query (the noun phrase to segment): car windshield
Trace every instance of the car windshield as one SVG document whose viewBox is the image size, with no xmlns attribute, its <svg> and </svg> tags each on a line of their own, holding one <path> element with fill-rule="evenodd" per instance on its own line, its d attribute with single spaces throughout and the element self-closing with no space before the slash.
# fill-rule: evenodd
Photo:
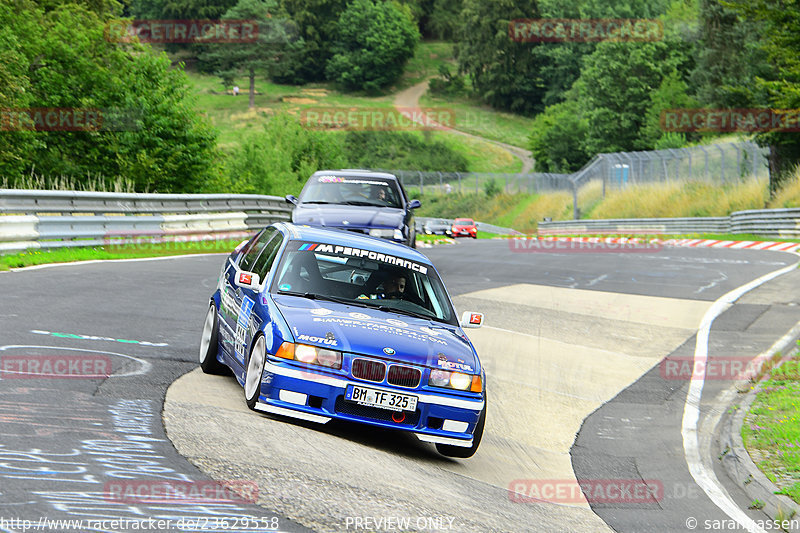
<svg viewBox="0 0 800 533">
<path fill-rule="evenodd" d="M 270 289 L 272 293 L 300 295 L 310 298 L 329 300 L 366 307 L 378 308 L 387 311 L 456 325 L 455 313 L 438 274 L 430 265 L 365 249 L 311 242 L 292 241 L 288 244 Z"/>
<path fill-rule="evenodd" d="M 472 219 L 455 219 L 455 223 L 461 225 L 473 225 L 474 223 Z"/>
<path fill-rule="evenodd" d="M 329 175 L 312 177 L 301 194 L 300 203 L 307 203 L 358 205 L 384 207 L 402 208 L 401 194 L 395 181 L 370 177 L 350 177 Z"/>
</svg>

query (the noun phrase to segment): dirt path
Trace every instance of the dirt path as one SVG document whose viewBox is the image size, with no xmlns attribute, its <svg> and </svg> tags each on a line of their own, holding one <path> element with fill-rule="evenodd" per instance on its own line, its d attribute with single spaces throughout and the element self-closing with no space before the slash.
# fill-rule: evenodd
<svg viewBox="0 0 800 533">
<path fill-rule="evenodd" d="M 453 129 L 447 128 L 449 132 L 471 138 L 494 144 L 506 150 L 513 156 L 521 160 L 522 164 L 521 173 L 531 173 L 534 167 L 534 161 L 531 152 L 522 148 L 457 130 Z M 419 107 L 419 100 L 428 88 L 428 79 L 396 94 L 394 102 L 395 107 L 400 108 L 414 108 Z"/>
</svg>

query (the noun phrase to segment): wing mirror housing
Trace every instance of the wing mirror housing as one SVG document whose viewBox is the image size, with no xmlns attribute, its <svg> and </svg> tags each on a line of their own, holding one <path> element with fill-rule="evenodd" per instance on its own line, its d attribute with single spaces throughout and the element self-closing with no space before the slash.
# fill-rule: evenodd
<svg viewBox="0 0 800 533">
<path fill-rule="evenodd" d="M 253 290 L 258 290 L 260 286 L 260 276 L 256 273 L 245 271 L 239 271 L 236 276 L 235 282 L 238 287 L 246 288 Z"/>
<path fill-rule="evenodd" d="M 461 328 L 479 328 L 483 325 L 484 319 L 483 313 L 480 313 L 467 311 L 462 314 L 460 322 Z"/>
</svg>

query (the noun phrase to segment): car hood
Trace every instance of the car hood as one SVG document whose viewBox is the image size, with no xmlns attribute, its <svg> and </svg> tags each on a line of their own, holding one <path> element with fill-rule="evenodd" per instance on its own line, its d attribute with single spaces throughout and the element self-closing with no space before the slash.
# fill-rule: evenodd
<svg viewBox="0 0 800 533">
<path fill-rule="evenodd" d="M 401 361 L 416 365 L 475 373 L 480 372 L 480 365 L 469 342 L 459 327 L 442 323 L 359 306 L 312 300 L 288 295 L 275 295 L 274 301 L 295 337 L 296 342 L 328 347 L 335 350 Z"/>
<path fill-rule="evenodd" d="M 292 221 L 297 224 L 305 224 L 313 226 L 342 227 L 381 227 L 398 228 L 402 226 L 404 215 L 404 210 L 397 208 L 376 207 L 364 206 L 329 205 L 307 205 L 299 204 L 292 213 Z"/>
</svg>

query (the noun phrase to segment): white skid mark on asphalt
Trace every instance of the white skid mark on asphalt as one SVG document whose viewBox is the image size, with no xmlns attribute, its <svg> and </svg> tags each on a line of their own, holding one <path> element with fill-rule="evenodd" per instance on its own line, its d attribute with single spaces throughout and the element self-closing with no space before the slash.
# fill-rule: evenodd
<svg viewBox="0 0 800 533">
<path fill-rule="evenodd" d="M 587 283 L 587 287 L 595 285 L 595 284 L 608 278 L 608 274 L 605 274 L 593 279 Z"/>
<path fill-rule="evenodd" d="M 694 370 L 687 395 L 682 422 L 682 432 L 686 462 L 690 472 L 695 481 L 718 507 L 745 529 L 750 532 L 765 533 L 763 529 L 738 507 L 718 481 L 712 469 L 707 467 L 702 460 L 698 439 L 698 425 L 702 393 L 705 381 L 705 369 L 708 356 L 708 344 L 711 325 L 716 318 L 731 304 L 748 292 L 771 280 L 795 269 L 799 263 L 791 265 L 760 277 L 727 293 L 714 302 L 704 315 L 697 333 L 693 366 Z"/>
<path fill-rule="evenodd" d="M 108 376 L 104 376 L 106 379 L 116 377 L 127 377 L 146 374 L 151 370 L 152 366 L 148 361 L 132 356 L 115 352 L 92 350 L 66 347 L 31 345 L 7 345 L 5 346 L 0 346 L 0 352 L 11 349 L 20 349 L 31 348 L 40 349 L 63 350 L 113 355 L 133 360 L 140 364 L 140 368 L 136 370 L 119 374 L 112 374 Z M 15 373 L 10 370 L 3 370 L 6 372 Z"/>
</svg>

